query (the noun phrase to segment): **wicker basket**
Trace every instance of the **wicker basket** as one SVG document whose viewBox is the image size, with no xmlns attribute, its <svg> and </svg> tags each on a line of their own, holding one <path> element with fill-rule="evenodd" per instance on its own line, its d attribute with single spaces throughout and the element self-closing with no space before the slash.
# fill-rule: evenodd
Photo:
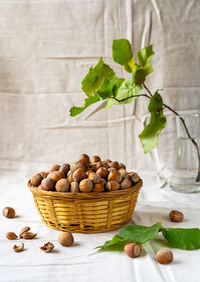
<svg viewBox="0 0 200 282">
<path fill-rule="evenodd" d="M 122 227 L 128 223 L 132 216 L 137 200 L 140 188 L 142 187 L 142 179 L 141 181 L 129 189 L 107 192 L 75 193 L 77 194 L 46 191 L 40 190 L 31 185 L 29 180 L 28 186 L 33 195 L 36 207 L 44 223 L 50 227 L 62 231 L 67 231 L 83 233 L 96 233 L 114 230 Z"/>
</svg>

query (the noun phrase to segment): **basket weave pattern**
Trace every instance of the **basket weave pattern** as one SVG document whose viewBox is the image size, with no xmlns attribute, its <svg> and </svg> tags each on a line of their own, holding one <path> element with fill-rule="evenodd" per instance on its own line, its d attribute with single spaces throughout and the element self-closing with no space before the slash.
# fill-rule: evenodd
<svg viewBox="0 0 200 282">
<path fill-rule="evenodd" d="M 102 192 L 78 193 L 74 194 L 70 193 L 63 193 L 40 190 L 28 183 L 29 188 L 32 193 L 36 207 L 44 223 L 50 227 L 62 231 L 66 231 L 84 233 L 96 233 L 114 230 L 122 227 L 128 223 L 132 216 L 137 200 L 140 188 L 142 187 L 142 180 L 131 188 L 110 192 Z"/>
</svg>

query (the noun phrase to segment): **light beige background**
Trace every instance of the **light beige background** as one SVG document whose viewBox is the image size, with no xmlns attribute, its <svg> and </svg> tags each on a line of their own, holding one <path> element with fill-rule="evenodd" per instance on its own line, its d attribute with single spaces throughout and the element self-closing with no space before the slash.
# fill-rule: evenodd
<svg viewBox="0 0 200 282">
<path fill-rule="evenodd" d="M 115 106 L 107 110 L 101 110 L 102 103 L 94 105 L 76 118 L 69 118 L 69 110 L 72 105 L 81 105 L 85 97 L 81 89 L 81 81 L 91 65 L 95 65 L 101 55 L 112 66 L 119 76 L 127 75 L 120 66 L 112 62 L 112 39 L 124 37 L 130 40 L 134 45 L 134 55 L 140 48 L 150 44 L 154 44 L 155 55 L 153 59 L 153 66 L 155 70 L 148 78 L 147 85 L 153 91 L 159 88 L 163 88 L 163 97 L 165 102 L 181 113 L 192 112 L 200 108 L 199 90 L 200 40 L 200 1 L 146 0 L 135 1 L 127 0 L 104 1 L 100 0 L 52 1 L 0 1 L 0 168 L 1 180 L 7 182 L 8 176 L 10 182 L 15 182 L 13 175 L 21 173 L 25 178 L 37 171 L 48 169 L 52 163 L 73 162 L 80 153 L 96 154 L 101 156 L 126 163 L 129 169 L 133 169 L 139 172 L 146 181 L 147 185 L 152 184 L 153 188 L 162 186 L 170 176 L 171 164 L 174 144 L 176 137 L 176 125 L 174 116 L 166 110 L 168 122 L 166 129 L 161 134 L 158 148 L 145 156 L 137 136 L 148 121 L 147 102 L 143 97 L 129 105 Z"/>
</svg>

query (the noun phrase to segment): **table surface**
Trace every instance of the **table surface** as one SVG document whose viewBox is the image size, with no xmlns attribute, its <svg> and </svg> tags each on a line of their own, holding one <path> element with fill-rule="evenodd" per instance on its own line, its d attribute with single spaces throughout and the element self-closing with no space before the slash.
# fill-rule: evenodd
<svg viewBox="0 0 200 282">
<path fill-rule="evenodd" d="M 134 281 L 140 282 L 153 281 L 192 281 L 194 282 L 199 281 L 200 271 L 199 265 L 200 259 L 200 251 L 186 251 L 173 248 L 174 260 L 170 265 L 161 265 L 157 263 L 155 258 L 157 250 L 166 246 L 166 243 L 158 238 L 143 245 L 143 252 L 140 257 L 133 259 L 129 258 L 124 252 L 100 252 L 93 249 L 97 246 L 102 245 L 106 240 L 110 240 L 119 230 L 105 233 L 93 234 L 74 234 L 75 244 L 69 247 L 63 247 L 57 242 L 57 238 L 60 232 L 49 228 L 42 223 L 34 205 L 32 196 L 26 185 L 26 181 L 23 177 L 15 182 L 8 184 L 7 178 L 0 178 L 0 207 L 1 211 L 5 206 L 11 206 L 15 208 L 16 212 L 16 217 L 12 219 L 8 219 L 0 215 L 1 226 L 0 233 L 0 281 L 4 282 L 9 281 L 77 281 L 97 281 L 109 282 Z M 134 223 L 144 225 L 151 225 L 161 220 L 165 227 L 200 227 L 199 215 L 200 209 L 199 205 L 200 199 L 200 193 L 192 194 L 186 194 L 174 192 L 168 187 L 157 189 L 150 187 L 147 184 L 141 190 L 134 214 L 130 223 Z M 20 229 L 25 226 L 31 226 L 31 231 L 38 234 L 36 239 L 31 240 L 9 241 L 4 237 L 7 232 L 12 231 L 18 234 Z M 171 209 L 176 209 L 181 210 L 184 214 L 185 218 L 182 223 L 173 223 L 169 221 L 168 215 Z M 44 253 L 38 248 L 48 241 L 52 242 L 55 246 L 54 251 L 50 253 Z M 23 241 L 25 245 L 25 250 L 20 253 L 16 253 L 12 250 L 13 244 L 19 244 Z"/>
</svg>

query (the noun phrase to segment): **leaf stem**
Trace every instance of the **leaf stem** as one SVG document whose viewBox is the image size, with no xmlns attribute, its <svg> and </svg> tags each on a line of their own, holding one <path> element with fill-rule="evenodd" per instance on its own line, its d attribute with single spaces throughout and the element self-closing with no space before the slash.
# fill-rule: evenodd
<svg viewBox="0 0 200 282">
<path fill-rule="evenodd" d="M 146 97 L 150 99 L 150 98 L 151 97 L 146 94 L 140 94 L 138 95 L 134 95 L 120 100 L 115 97 L 109 97 L 117 101 L 118 102 L 122 102 L 128 100 L 132 98 L 144 96 L 142 97 Z"/>
<path fill-rule="evenodd" d="M 152 98 L 152 94 L 151 91 L 147 88 L 145 84 L 143 83 L 144 88 L 145 88 Z"/>
</svg>

